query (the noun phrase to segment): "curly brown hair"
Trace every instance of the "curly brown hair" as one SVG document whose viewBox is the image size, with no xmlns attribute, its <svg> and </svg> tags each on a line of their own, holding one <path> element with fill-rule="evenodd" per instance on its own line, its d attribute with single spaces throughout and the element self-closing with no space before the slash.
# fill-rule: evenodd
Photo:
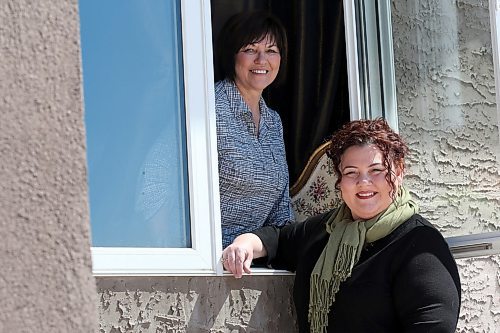
<svg viewBox="0 0 500 333">
<path fill-rule="evenodd" d="M 400 135 L 393 131 L 384 118 L 378 118 L 374 120 L 358 120 L 349 122 L 331 136 L 330 140 L 330 145 L 326 153 L 333 163 L 337 178 L 335 188 L 339 190 L 342 177 L 340 169 L 341 158 L 343 154 L 348 148 L 352 146 L 375 145 L 381 152 L 383 156 L 383 163 L 388 172 L 386 176 L 387 182 L 391 185 L 393 196 L 396 192 L 394 179 L 395 173 L 392 167 L 394 165 L 404 170 L 404 157 L 410 153 L 407 145 L 403 140 Z"/>
</svg>

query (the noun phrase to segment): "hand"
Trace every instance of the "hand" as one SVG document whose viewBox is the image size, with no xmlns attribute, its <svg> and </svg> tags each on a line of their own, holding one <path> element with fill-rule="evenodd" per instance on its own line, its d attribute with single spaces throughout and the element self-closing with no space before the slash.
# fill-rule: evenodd
<svg viewBox="0 0 500 333">
<path fill-rule="evenodd" d="M 241 278 L 244 272 L 248 274 L 251 274 L 250 266 L 252 262 L 253 258 L 253 250 L 250 245 L 243 242 L 233 242 L 232 244 L 225 248 L 222 254 L 222 261 L 224 268 L 228 271 L 232 273 L 235 278 Z"/>
<path fill-rule="evenodd" d="M 254 257 L 257 258 L 266 256 L 267 252 L 264 247 L 259 237 L 251 233 L 239 235 L 233 242 L 233 243 L 224 249 L 221 260 L 225 269 L 233 274 L 234 278 L 241 278 L 244 272 L 248 274 L 251 274 L 250 266 Z"/>
</svg>

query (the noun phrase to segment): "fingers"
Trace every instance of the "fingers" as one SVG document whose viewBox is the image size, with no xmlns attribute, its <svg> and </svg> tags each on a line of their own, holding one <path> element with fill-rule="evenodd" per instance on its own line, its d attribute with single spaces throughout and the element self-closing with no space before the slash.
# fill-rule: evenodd
<svg viewBox="0 0 500 333">
<path fill-rule="evenodd" d="M 251 267 L 252 261 L 252 256 L 248 256 L 246 260 L 243 263 L 243 268 L 246 274 L 251 274 L 250 265 Z"/>
<path fill-rule="evenodd" d="M 241 278 L 244 272 L 250 274 L 251 272 L 250 267 L 253 257 L 251 252 L 243 248 L 231 245 L 223 251 L 222 261 L 224 268 L 228 271 L 232 273 L 235 278 Z"/>
</svg>

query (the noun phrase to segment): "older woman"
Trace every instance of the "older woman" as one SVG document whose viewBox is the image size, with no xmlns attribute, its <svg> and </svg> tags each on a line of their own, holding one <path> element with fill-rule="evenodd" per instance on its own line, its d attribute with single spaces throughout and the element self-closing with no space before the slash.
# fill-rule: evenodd
<svg viewBox="0 0 500 333">
<path fill-rule="evenodd" d="M 331 137 L 329 156 L 332 160 L 338 177 L 336 188 L 340 190 L 343 202 L 339 209 L 282 228 L 265 227 L 252 233 L 241 235 L 223 252 L 224 267 L 238 277 L 244 272 L 250 273 L 249 265 L 253 258 L 267 257 L 267 262 L 275 268 L 295 271 L 294 299 L 300 332 L 454 332 L 459 314 L 461 289 L 456 264 L 443 237 L 427 220 L 418 214 L 418 207 L 402 183 L 405 169 L 404 160 L 408 150 L 400 136 L 391 130 L 383 119 L 354 121 L 349 123 Z"/>
<path fill-rule="evenodd" d="M 224 81 L 217 82 L 215 87 L 217 136 L 223 242 L 224 247 L 228 246 L 238 234 L 252 231 L 266 225 L 283 226 L 294 220 L 289 193 L 289 179 L 283 139 L 283 129 L 279 115 L 267 106 L 262 96 L 262 91 L 279 77 L 286 62 L 287 43 L 284 29 L 276 18 L 264 12 L 240 13 L 230 18 L 223 28 L 219 37 L 217 53 L 220 67 L 225 77 Z"/>
</svg>

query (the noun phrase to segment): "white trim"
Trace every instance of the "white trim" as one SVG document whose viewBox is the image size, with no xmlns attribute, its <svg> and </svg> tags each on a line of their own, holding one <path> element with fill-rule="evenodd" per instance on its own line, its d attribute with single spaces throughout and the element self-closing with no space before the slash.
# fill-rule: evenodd
<svg viewBox="0 0 500 333">
<path fill-rule="evenodd" d="M 344 0 L 344 16 L 346 36 L 346 46 L 348 69 L 350 104 L 351 120 L 358 119 L 384 117 L 395 131 L 398 131 L 397 104 L 395 79 L 390 0 L 382 0 L 375 2 L 366 2 L 359 0 Z"/>
<path fill-rule="evenodd" d="M 350 109 L 350 119 L 353 120 L 363 119 L 363 114 L 360 97 L 361 96 L 359 70 L 359 64 L 357 48 L 357 37 L 356 16 L 354 1 L 356 0 L 343 0 L 346 49 L 347 66 L 348 76 L 349 101 Z"/>
<path fill-rule="evenodd" d="M 222 274 L 222 268 L 219 262 L 222 250 L 220 222 L 217 155 L 212 53 L 210 0 L 181 0 L 183 59 L 186 116 L 186 127 L 188 158 L 189 190 L 192 249 L 134 248 L 92 248 L 93 271 L 95 275 L 156 275 L 160 274 L 173 275 Z"/>
<path fill-rule="evenodd" d="M 294 276 L 295 274 L 296 273 L 292 272 L 285 270 L 280 270 L 258 267 L 260 268 L 251 268 L 251 274 L 248 274 L 244 273 L 244 276 Z M 232 274 L 227 271 L 224 271 L 224 276 L 232 276 Z"/>
<path fill-rule="evenodd" d="M 94 274 L 94 276 L 103 277 L 115 277 L 119 276 L 121 277 L 128 276 L 148 276 L 146 277 L 155 276 L 216 276 L 233 277 L 232 272 L 224 271 L 220 274 L 212 272 L 206 272 L 199 270 L 193 270 L 185 271 L 179 270 L 175 271 L 171 271 L 167 273 L 159 272 L 154 272 L 148 269 L 149 270 L 142 271 L 138 270 L 134 272 L 122 272 L 106 273 Z M 296 273 L 285 270 L 279 270 L 264 268 L 251 268 L 251 274 L 242 274 L 245 276 L 294 276 Z"/>
<path fill-rule="evenodd" d="M 360 45 L 360 57 L 365 58 L 360 61 L 364 64 L 363 72 L 365 79 L 364 83 L 366 92 L 365 109 L 366 118 L 373 119 L 384 116 L 382 100 L 382 96 L 385 91 L 382 80 L 382 74 L 380 70 L 383 60 L 379 52 L 381 47 L 380 42 L 378 38 L 380 27 L 377 23 L 378 21 L 378 9 L 377 4 L 373 1 L 358 1 L 360 33 L 364 35 L 363 41 L 365 45 Z"/>
<path fill-rule="evenodd" d="M 398 132 L 399 130 L 397 107 L 396 84 L 395 78 L 394 57 L 392 27 L 392 23 L 391 0 L 382 0 L 378 2 L 379 22 L 379 27 L 380 31 L 379 36 L 381 73 L 383 86 L 383 92 L 380 94 L 385 106 L 384 111 L 384 116 L 387 121 L 394 131 Z"/>
<path fill-rule="evenodd" d="M 200 255 L 210 262 L 210 270 L 222 272 L 222 267 L 218 260 L 222 253 L 222 244 L 220 212 L 218 166 L 217 161 L 217 146 L 214 87 L 210 0 L 182 0 L 182 12 L 185 71 L 186 111 L 189 143 L 192 150 L 188 150 L 190 159 L 190 180 L 192 235 L 193 247 Z M 194 265 L 194 270 L 202 267 Z"/>
</svg>

